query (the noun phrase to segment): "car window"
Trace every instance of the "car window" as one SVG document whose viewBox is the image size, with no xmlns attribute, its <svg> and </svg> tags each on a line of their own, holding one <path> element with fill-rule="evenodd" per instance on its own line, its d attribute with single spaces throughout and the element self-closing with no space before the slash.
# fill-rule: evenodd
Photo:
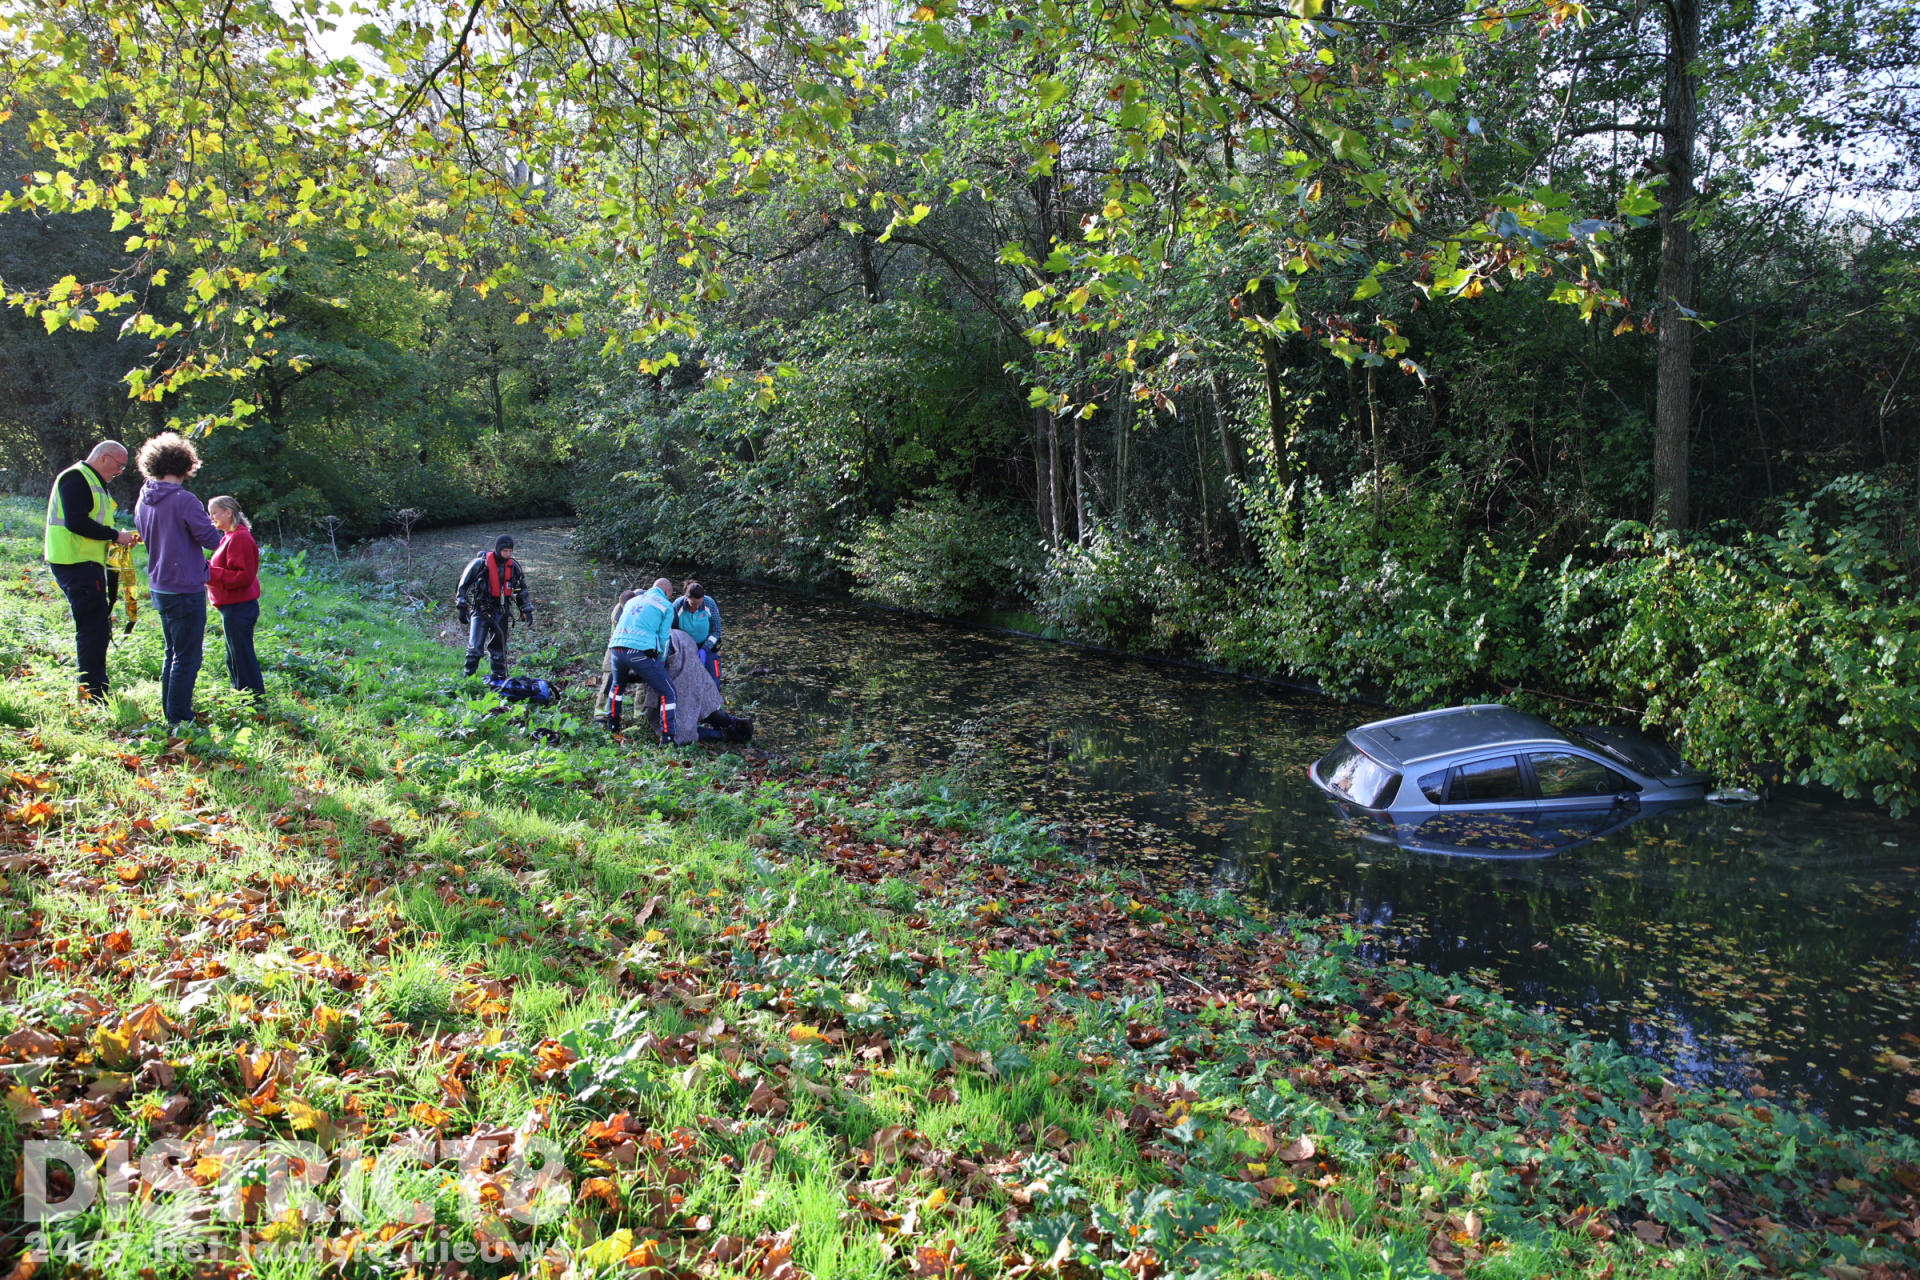
<svg viewBox="0 0 1920 1280">
<path fill-rule="evenodd" d="M 1428 800 L 1436 804 L 1443 803 L 1446 778 L 1445 769 L 1420 776 L 1416 783 Z"/>
<path fill-rule="evenodd" d="M 1450 803 L 1472 803 L 1521 800 L 1525 798 L 1517 756 L 1506 756 L 1464 764 L 1456 769 L 1449 796 Z"/>
<path fill-rule="evenodd" d="M 1542 797 L 1548 799 L 1610 795 L 1634 789 L 1627 779 L 1600 763 L 1572 753 L 1539 753 L 1528 756 Z"/>
<path fill-rule="evenodd" d="M 1362 807 L 1375 808 L 1389 803 L 1399 781 L 1399 775 L 1367 756 L 1349 741 L 1344 741 L 1321 762 L 1321 775 L 1327 785 L 1344 794 Z"/>
</svg>

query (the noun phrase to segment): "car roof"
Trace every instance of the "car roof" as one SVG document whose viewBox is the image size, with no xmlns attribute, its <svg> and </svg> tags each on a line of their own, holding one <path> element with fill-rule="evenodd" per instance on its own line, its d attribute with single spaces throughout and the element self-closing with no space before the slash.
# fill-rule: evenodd
<svg viewBox="0 0 1920 1280">
<path fill-rule="evenodd" d="M 1372 722 L 1354 729 L 1349 736 L 1368 753 L 1384 763 L 1402 767 L 1460 751 L 1523 744 L 1571 745 L 1571 739 L 1542 719 L 1499 704 L 1477 704 L 1425 712 Z"/>
</svg>

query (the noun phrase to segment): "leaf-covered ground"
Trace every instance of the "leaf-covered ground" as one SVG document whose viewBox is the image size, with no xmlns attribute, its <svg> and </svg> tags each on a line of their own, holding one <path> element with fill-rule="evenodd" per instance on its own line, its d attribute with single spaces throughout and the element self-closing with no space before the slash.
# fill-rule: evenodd
<svg viewBox="0 0 1920 1280">
<path fill-rule="evenodd" d="M 1846 1279 L 1913 1275 L 1920 1227 L 1920 1152 L 1905 1138 L 1837 1132 L 1792 1111 L 1664 1087 L 1647 1069 L 1467 984 L 1354 961 L 1356 935 L 1252 920 L 1228 900 L 1160 897 L 1060 856 L 1037 826 L 929 779 L 912 786 L 867 778 L 855 755 L 799 768 L 779 758 L 615 743 L 584 725 L 580 698 L 549 712 L 508 712 L 457 680 L 457 662 L 390 607 L 284 563 L 270 569 L 264 630 L 273 696 L 264 716 L 216 698 L 210 731 L 182 742 L 152 728 L 159 645 L 148 618 L 112 655 L 119 697 L 104 713 L 72 705 L 64 609 L 34 554 L 38 530 L 8 507 L 0 613 L 5 981 L 0 1006 L 13 1275 L 495 1276 L 1028 1276 L 1718 1274 L 1745 1267 Z M 26 1140 L 73 1142 L 123 1196 L 31 1232 L 19 1219 Z"/>
</svg>

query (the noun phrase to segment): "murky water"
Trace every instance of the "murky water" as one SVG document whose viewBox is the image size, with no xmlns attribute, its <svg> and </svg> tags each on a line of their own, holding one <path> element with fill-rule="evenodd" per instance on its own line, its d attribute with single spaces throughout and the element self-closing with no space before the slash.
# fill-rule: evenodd
<svg viewBox="0 0 1920 1280">
<path fill-rule="evenodd" d="M 1676 1075 L 1800 1095 L 1841 1122 L 1914 1127 L 1920 1098 L 1920 825 L 1789 789 L 1763 804 L 1654 813 L 1547 857 L 1471 857 L 1408 850 L 1339 815 L 1305 779 L 1304 768 L 1352 725 L 1383 713 L 1252 682 L 956 627 L 745 584 L 709 582 L 725 609 L 731 698 L 755 705 L 766 745 L 800 751 L 878 743 L 880 768 L 908 772 L 953 763 L 1103 857 L 1168 885 L 1227 886 L 1280 909 L 1345 915 L 1378 927 L 1388 950 L 1441 971 L 1477 973 L 1520 1000 L 1670 1064 Z"/>
<path fill-rule="evenodd" d="M 1548 856 L 1456 856 L 1406 849 L 1341 816 L 1305 779 L 1304 768 L 1352 726 L 1384 712 L 1224 676 L 1115 657 L 708 578 L 724 609 L 729 699 L 754 709 L 764 745 L 799 752 L 878 744 L 877 767 L 905 774 L 954 765 L 1105 860 L 1170 886 L 1227 887 L 1277 908 L 1345 916 L 1377 927 L 1385 949 L 1441 971 L 1474 973 L 1516 998 L 1669 1064 L 1678 1078 L 1724 1082 L 1805 1098 L 1839 1122 L 1920 1128 L 1920 825 L 1789 789 L 1760 805 L 1597 817 L 1598 838 L 1542 830 L 1438 833 Z M 561 529 L 527 527 L 519 532 L 537 597 L 556 579 L 606 581 L 566 552 Z"/>
</svg>

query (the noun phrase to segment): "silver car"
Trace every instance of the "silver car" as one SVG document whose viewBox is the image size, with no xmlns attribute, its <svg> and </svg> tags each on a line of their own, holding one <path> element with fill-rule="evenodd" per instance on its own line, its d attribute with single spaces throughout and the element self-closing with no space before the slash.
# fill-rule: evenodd
<svg viewBox="0 0 1920 1280">
<path fill-rule="evenodd" d="M 1533 716 L 1496 703 L 1438 710 L 1373 722 L 1350 731 L 1338 747 L 1309 767 L 1313 783 L 1337 801 L 1371 812 L 1386 812 L 1399 822 L 1434 813 L 1488 811 L 1544 813 L 1703 799 L 1710 779 L 1665 745 L 1634 728 L 1585 726 L 1564 732 Z"/>
</svg>

